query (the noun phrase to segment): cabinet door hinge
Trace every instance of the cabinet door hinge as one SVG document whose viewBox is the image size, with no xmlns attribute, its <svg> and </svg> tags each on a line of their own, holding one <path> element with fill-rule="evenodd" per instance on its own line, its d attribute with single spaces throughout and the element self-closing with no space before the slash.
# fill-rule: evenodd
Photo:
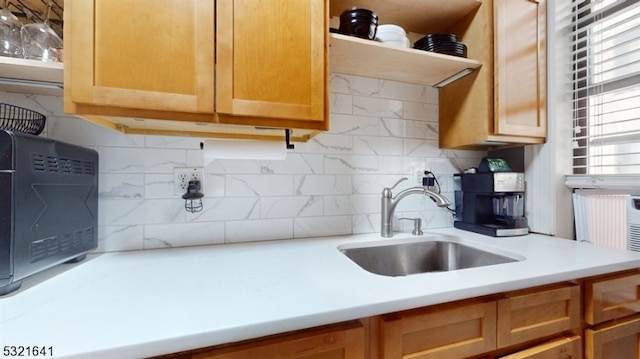
<svg viewBox="0 0 640 359">
<path fill-rule="evenodd" d="M 129 127 L 123 124 L 117 123 L 116 122 L 115 126 L 117 130 L 122 132 L 126 132 L 126 131 Z"/>
</svg>

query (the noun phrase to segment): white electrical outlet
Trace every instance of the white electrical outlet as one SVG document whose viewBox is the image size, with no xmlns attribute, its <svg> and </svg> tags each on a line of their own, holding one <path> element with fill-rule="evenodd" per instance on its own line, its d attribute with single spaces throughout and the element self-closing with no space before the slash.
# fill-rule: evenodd
<svg viewBox="0 0 640 359">
<path fill-rule="evenodd" d="M 201 187 L 200 192 L 204 193 L 204 169 L 201 167 L 186 167 L 182 168 L 174 168 L 174 191 L 176 195 L 182 195 L 187 192 L 187 188 L 190 181 L 196 180 L 200 181 L 200 185 Z"/>
<path fill-rule="evenodd" d="M 412 172 L 414 177 L 413 180 L 413 185 L 416 186 L 421 186 L 422 184 L 422 178 L 424 175 L 424 171 L 419 167 L 414 167 Z"/>
<path fill-rule="evenodd" d="M 416 186 L 423 186 L 423 178 L 426 177 L 425 172 L 426 171 L 430 171 L 429 168 L 418 167 L 414 167 L 413 170 L 413 176 L 414 176 L 413 180 L 413 184 Z"/>
</svg>

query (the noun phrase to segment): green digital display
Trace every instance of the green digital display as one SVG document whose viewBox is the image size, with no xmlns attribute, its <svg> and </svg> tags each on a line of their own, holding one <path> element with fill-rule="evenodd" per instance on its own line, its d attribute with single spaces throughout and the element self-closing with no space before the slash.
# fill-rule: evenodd
<svg viewBox="0 0 640 359">
<path fill-rule="evenodd" d="M 479 167 L 480 171 L 485 172 L 510 172 L 511 169 L 507 162 L 504 158 L 490 158 L 486 157 L 482 159 Z"/>
</svg>

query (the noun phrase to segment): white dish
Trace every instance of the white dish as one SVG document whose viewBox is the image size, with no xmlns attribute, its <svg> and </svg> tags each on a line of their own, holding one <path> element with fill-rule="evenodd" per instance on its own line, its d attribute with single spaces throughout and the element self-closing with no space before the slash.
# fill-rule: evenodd
<svg viewBox="0 0 640 359">
<path fill-rule="evenodd" d="M 376 33 L 376 40 L 383 43 L 390 45 L 402 47 L 410 47 L 410 42 L 406 35 L 405 30 L 401 27 L 397 25 L 391 24 L 384 24 L 378 26 Z"/>
<path fill-rule="evenodd" d="M 388 34 L 386 33 L 392 34 L 390 33 L 396 34 L 401 37 L 406 36 L 406 34 L 405 30 L 401 27 L 397 25 L 391 24 L 381 24 L 383 25 L 378 25 L 377 29 L 377 33 L 383 33 Z"/>
</svg>

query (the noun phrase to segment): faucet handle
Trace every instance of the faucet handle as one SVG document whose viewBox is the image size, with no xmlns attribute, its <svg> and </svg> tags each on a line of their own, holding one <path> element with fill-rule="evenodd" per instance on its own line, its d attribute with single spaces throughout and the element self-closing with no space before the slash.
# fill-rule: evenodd
<svg viewBox="0 0 640 359">
<path fill-rule="evenodd" d="M 407 177 L 404 177 L 399 180 L 391 187 L 387 187 L 383 188 L 382 195 L 383 198 L 392 198 L 392 190 L 396 187 L 402 182 L 408 179 Z"/>
<path fill-rule="evenodd" d="M 401 217 L 403 218 L 399 218 L 399 220 L 410 220 L 414 222 L 414 228 L 412 232 L 413 235 L 423 235 L 423 233 L 421 229 L 421 225 L 422 219 L 420 218 L 413 218 Z"/>
</svg>

